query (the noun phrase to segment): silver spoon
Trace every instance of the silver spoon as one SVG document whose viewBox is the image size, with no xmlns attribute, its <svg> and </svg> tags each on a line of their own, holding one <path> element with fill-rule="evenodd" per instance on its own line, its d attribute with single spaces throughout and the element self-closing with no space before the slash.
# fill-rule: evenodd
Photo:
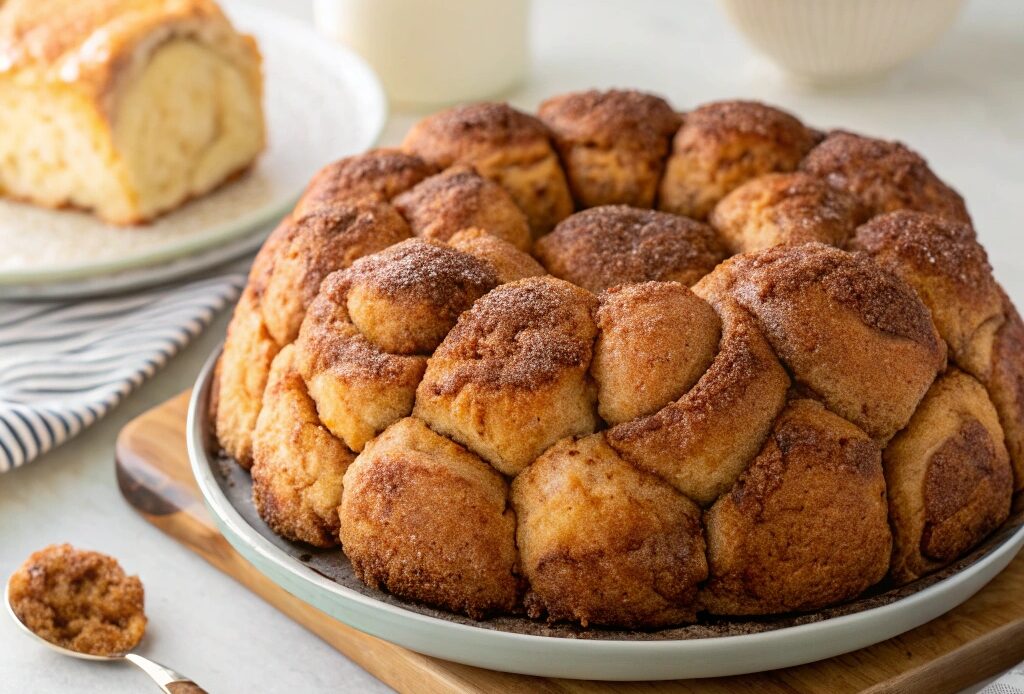
<svg viewBox="0 0 1024 694">
<path fill-rule="evenodd" d="M 130 652 L 122 654 L 108 656 L 83 653 L 68 649 L 50 642 L 35 633 L 24 624 L 15 612 L 10 601 L 10 585 L 8 581 L 4 593 L 4 602 L 8 612 L 15 622 L 27 635 L 50 648 L 64 655 L 86 660 L 99 661 L 128 661 L 142 670 L 167 694 L 206 694 L 205 690 L 186 677 L 151 660 Z"/>
</svg>

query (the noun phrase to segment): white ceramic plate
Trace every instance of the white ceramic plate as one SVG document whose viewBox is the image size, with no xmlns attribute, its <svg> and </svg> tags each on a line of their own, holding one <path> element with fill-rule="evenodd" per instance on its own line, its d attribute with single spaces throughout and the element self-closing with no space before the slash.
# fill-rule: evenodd
<svg viewBox="0 0 1024 694">
<path fill-rule="evenodd" d="M 268 226 L 241 237 L 229 240 L 220 245 L 195 254 L 170 260 L 155 266 L 142 266 L 107 275 L 88 276 L 79 279 L 33 284 L 0 284 L 0 300 L 23 301 L 53 301 L 58 300 L 77 301 L 87 297 L 107 296 L 147 288 L 197 275 L 211 269 L 227 265 L 230 261 L 238 261 L 240 271 L 247 271 L 242 265 L 241 258 L 254 255 L 274 227 Z"/>
<path fill-rule="evenodd" d="M 367 149 L 375 143 L 386 121 L 386 100 L 378 79 L 366 64 L 352 52 L 317 35 L 311 27 L 281 15 L 236 1 L 223 3 L 239 30 L 255 34 L 264 56 L 265 86 L 264 104 L 268 123 L 268 147 L 248 175 L 147 225 L 124 228 L 110 226 L 83 212 L 45 209 L 0 199 L 0 285 L 36 285 L 108 276 L 128 270 L 154 266 L 223 245 L 277 220 L 293 205 L 306 182 L 317 169 L 328 161 Z"/>
<path fill-rule="evenodd" d="M 839 655 L 891 638 L 937 617 L 965 601 L 1005 568 L 1024 543 L 1024 527 L 1001 532 L 965 562 L 964 568 L 944 578 L 922 579 L 917 585 L 897 591 L 904 597 L 873 608 L 861 609 L 862 605 L 883 602 L 887 594 L 858 601 L 839 616 L 797 616 L 777 621 L 790 626 L 765 626 L 764 620 L 747 622 L 762 631 L 732 636 L 694 637 L 690 627 L 688 638 L 667 638 L 658 632 L 633 634 L 629 639 L 592 632 L 569 638 L 506 631 L 494 622 L 477 622 L 402 602 L 354 582 L 344 586 L 314 568 L 317 551 L 289 543 L 273 535 L 238 498 L 247 483 L 235 464 L 218 459 L 208 453 L 207 400 L 216 352 L 207 362 L 194 388 L 188 416 L 187 443 L 195 477 L 218 526 L 230 543 L 260 571 L 292 594 L 356 629 L 427 655 L 494 670 L 550 677 L 608 680 L 659 680 L 734 675 L 792 666 Z M 344 556 L 337 550 L 329 550 L 332 557 Z M 505 622 L 529 622 L 513 617 Z M 225 489 L 237 498 L 233 504 Z"/>
</svg>

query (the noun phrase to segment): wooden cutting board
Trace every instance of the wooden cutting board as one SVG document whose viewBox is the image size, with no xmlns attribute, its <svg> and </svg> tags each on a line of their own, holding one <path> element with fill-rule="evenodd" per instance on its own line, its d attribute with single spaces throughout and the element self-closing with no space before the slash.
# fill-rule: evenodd
<svg viewBox="0 0 1024 694">
<path fill-rule="evenodd" d="M 116 445 L 117 477 L 124 497 L 144 518 L 310 630 L 343 654 L 398 691 L 424 693 L 458 692 L 641 693 L 721 693 L 748 690 L 772 694 L 870 692 L 955 692 L 1024 661 L 1024 552 L 976 596 L 941 618 L 884 643 L 821 662 L 772 672 L 726 678 L 650 683 L 614 683 L 548 679 L 493 672 L 424 656 L 358 632 L 294 597 L 259 573 L 220 536 L 202 501 L 189 467 L 184 435 L 188 393 L 184 393 L 130 422 L 122 431 Z"/>
</svg>

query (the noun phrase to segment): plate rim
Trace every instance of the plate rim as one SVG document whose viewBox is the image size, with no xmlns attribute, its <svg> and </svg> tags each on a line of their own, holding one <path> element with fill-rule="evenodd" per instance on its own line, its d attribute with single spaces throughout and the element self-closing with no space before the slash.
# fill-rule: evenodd
<svg viewBox="0 0 1024 694">
<path fill-rule="evenodd" d="M 847 653 L 895 637 L 956 608 L 992 580 L 1013 560 L 1024 543 L 1024 525 L 1006 539 L 999 546 L 956 574 L 891 603 L 827 619 L 750 634 L 663 640 L 590 639 L 514 633 L 453 622 L 378 601 L 326 578 L 284 553 L 245 521 L 223 493 L 212 473 L 213 460 L 205 452 L 203 421 L 214 369 L 224 344 L 214 348 L 198 375 L 190 396 L 186 424 L 186 442 L 192 470 L 206 505 L 227 541 L 259 571 L 288 592 L 350 626 L 371 635 L 427 655 L 494 670 L 546 677 L 611 680 L 658 680 L 736 675 L 799 665 Z M 734 651 L 734 659 L 741 662 L 725 668 L 700 659 L 721 655 L 722 651 Z M 387 618 L 388 622 L 368 623 L 342 611 L 362 608 L 368 617 Z M 537 661 L 523 666 L 505 660 L 527 654 Z M 327 605 L 328 600 L 319 600 L 316 591 L 353 604 Z M 622 657 L 636 661 L 638 671 L 621 666 Z M 955 596 L 943 605 L 935 605 L 946 593 Z M 463 647 L 470 655 L 451 651 Z M 400 626 L 409 633 L 392 631 Z"/>
<path fill-rule="evenodd" d="M 50 269 L 26 269 L 0 270 L 0 286 L 22 285 L 27 286 L 74 281 L 149 267 L 217 248 L 284 216 L 298 201 L 305 183 L 296 186 L 293 192 L 261 208 L 226 221 L 209 234 L 199 235 L 178 243 L 121 258 L 103 260 L 80 265 L 63 265 Z M 235 0 L 221 0 L 226 13 L 240 31 L 249 32 L 252 28 L 244 26 L 247 17 L 254 18 L 253 24 L 272 27 L 290 43 L 299 42 L 338 67 L 338 73 L 345 73 L 360 92 L 360 102 L 367 115 L 366 121 L 369 125 L 365 143 L 353 148 L 354 152 L 365 151 L 378 143 L 387 125 L 389 110 L 388 101 L 380 79 L 365 60 L 351 49 L 320 34 L 314 27 L 281 12 Z M 226 182 L 206 195 L 214 195 L 238 181 Z M 54 214 L 64 214 L 66 210 L 47 210 Z M 5 201 L 17 204 L 31 204 L 12 200 Z"/>
</svg>

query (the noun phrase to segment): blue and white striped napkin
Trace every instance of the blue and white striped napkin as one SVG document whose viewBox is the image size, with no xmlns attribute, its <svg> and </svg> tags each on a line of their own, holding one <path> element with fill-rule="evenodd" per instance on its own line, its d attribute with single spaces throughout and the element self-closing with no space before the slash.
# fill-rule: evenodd
<svg viewBox="0 0 1024 694">
<path fill-rule="evenodd" d="M 38 303 L 0 302 L 0 473 L 19 467 L 71 438 L 107 414 L 124 397 L 149 378 L 208 325 L 216 313 L 236 299 L 245 280 L 244 268 L 235 265 L 218 275 L 116 297 L 87 299 L 79 302 L 56 302 Z"/>
</svg>

